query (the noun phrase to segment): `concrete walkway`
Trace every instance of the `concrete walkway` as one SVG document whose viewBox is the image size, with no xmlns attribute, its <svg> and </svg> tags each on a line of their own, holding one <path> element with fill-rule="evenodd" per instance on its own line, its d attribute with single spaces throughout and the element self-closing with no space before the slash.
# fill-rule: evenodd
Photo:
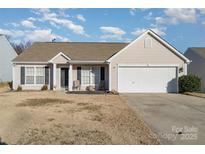
<svg viewBox="0 0 205 154">
<path fill-rule="evenodd" d="M 142 118 L 159 137 L 161 141 L 161 144 L 205 144 L 205 98 L 200 98 L 196 97 L 177 94 L 121 94 L 121 98 L 125 100 L 131 108 L 133 108 Z"/>
</svg>

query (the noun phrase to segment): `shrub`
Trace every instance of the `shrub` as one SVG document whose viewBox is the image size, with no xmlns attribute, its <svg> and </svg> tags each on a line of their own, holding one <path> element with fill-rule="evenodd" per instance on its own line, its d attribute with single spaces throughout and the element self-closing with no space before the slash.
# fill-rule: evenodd
<svg viewBox="0 0 205 154">
<path fill-rule="evenodd" d="M 48 90 L 48 86 L 47 85 L 43 85 L 41 89 L 42 91 L 47 90 Z"/>
<path fill-rule="evenodd" d="M 11 90 L 13 89 L 13 81 L 9 82 L 8 83 L 8 84 Z"/>
<path fill-rule="evenodd" d="M 189 92 L 200 91 L 201 87 L 201 80 L 198 76 L 192 75 L 185 75 L 180 77 L 179 78 L 179 92 Z"/>
<path fill-rule="evenodd" d="M 18 86 L 16 91 L 22 91 L 22 87 L 20 86 Z"/>
<path fill-rule="evenodd" d="M 91 86 L 87 86 L 86 89 L 86 91 L 95 91 L 95 87 Z"/>
<path fill-rule="evenodd" d="M 119 95 L 119 93 L 115 90 L 111 90 L 110 93 L 111 94 L 115 95 Z"/>
</svg>

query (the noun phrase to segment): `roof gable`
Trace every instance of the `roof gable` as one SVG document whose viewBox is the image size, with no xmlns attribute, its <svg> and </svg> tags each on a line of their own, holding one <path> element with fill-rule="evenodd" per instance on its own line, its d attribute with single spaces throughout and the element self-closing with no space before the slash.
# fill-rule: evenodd
<svg viewBox="0 0 205 154">
<path fill-rule="evenodd" d="M 148 30 L 145 32 L 136 39 L 133 41 L 128 45 L 122 49 L 116 54 L 108 59 L 107 61 L 110 62 L 116 57 L 127 49 L 135 43 L 137 42 L 146 35 L 148 34 L 150 35 L 157 40 L 163 45 L 167 47 L 170 51 L 177 55 L 177 56 L 183 60 L 187 63 L 190 63 L 190 60 L 188 59 L 176 49 L 167 42 L 164 40 L 159 36 L 151 30 Z"/>
<path fill-rule="evenodd" d="M 64 54 L 64 53 L 61 52 L 59 53 L 47 62 L 51 63 L 53 62 L 56 63 L 65 63 L 69 61 L 70 60 L 71 60 L 69 57 Z"/>
</svg>

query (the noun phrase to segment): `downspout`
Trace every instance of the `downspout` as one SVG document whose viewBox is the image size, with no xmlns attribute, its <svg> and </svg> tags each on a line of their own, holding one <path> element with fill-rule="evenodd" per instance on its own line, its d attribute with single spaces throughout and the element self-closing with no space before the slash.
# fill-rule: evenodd
<svg viewBox="0 0 205 154">
<path fill-rule="evenodd" d="M 187 62 L 186 62 L 184 66 L 185 66 L 184 71 L 184 75 L 185 75 L 189 74 L 187 73 L 188 65 L 193 61 L 191 60 Z"/>
</svg>

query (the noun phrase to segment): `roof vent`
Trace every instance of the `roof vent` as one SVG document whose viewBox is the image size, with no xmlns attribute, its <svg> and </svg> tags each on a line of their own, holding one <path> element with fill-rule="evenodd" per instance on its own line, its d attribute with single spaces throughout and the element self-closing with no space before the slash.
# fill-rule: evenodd
<svg viewBox="0 0 205 154">
<path fill-rule="evenodd" d="M 152 39 L 148 37 L 144 39 L 144 48 L 151 48 L 152 46 Z"/>
</svg>

